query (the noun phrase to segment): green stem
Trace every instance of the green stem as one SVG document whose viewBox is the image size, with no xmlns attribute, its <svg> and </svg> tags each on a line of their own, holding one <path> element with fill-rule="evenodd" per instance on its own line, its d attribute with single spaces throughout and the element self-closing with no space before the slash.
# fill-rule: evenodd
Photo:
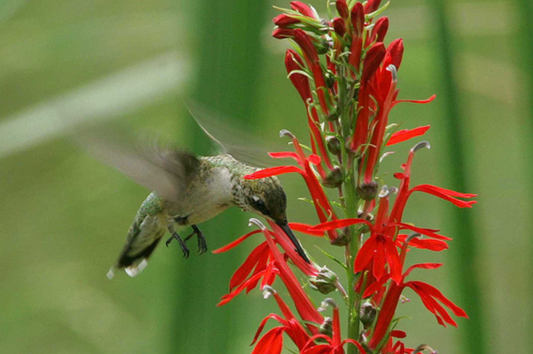
<svg viewBox="0 0 533 354">
<path fill-rule="evenodd" d="M 350 152 L 346 150 L 345 144 L 350 134 L 350 114 L 348 93 L 346 81 L 342 71 L 344 69 L 341 65 L 339 68 L 339 75 L 341 79 L 339 83 L 339 105 L 343 139 L 343 164 L 345 175 L 345 193 L 344 197 L 346 209 L 345 213 L 347 218 L 357 218 L 358 195 L 355 187 L 356 183 L 355 171 L 353 167 L 353 157 Z M 360 306 L 359 295 L 355 291 L 354 286 L 356 279 L 353 269 L 354 258 L 358 251 L 360 246 L 359 238 L 355 231 L 355 226 L 352 226 L 347 229 L 348 235 L 349 243 L 346 247 L 345 253 L 346 269 L 348 284 L 348 338 L 359 340 L 359 304 Z M 355 354 L 358 352 L 356 346 L 348 346 L 347 351 L 348 354 Z"/>
</svg>

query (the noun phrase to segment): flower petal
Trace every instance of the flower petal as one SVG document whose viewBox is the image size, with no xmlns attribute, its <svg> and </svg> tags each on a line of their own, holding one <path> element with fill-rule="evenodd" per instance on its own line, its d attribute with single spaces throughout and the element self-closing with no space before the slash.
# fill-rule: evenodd
<svg viewBox="0 0 533 354">
<path fill-rule="evenodd" d="M 293 231 L 297 231 L 308 235 L 317 236 L 324 236 L 324 231 L 319 231 L 311 230 L 313 226 L 311 225 L 306 224 L 302 223 L 297 223 L 291 222 L 290 221 L 289 226 Z"/>
<path fill-rule="evenodd" d="M 310 228 L 310 231 L 326 231 L 353 225 L 363 223 L 369 226 L 370 227 L 372 227 L 372 225 L 369 221 L 362 219 L 354 218 L 351 218 L 347 219 L 343 219 L 326 222 L 316 225 Z"/>
<path fill-rule="evenodd" d="M 277 167 L 272 167 L 260 170 L 248 175 L 244 176 L 244 179 L 250 179 L 248 180 L 258 179 L 275 176 L 287 173 L 291 173 L 294 172 L 302 174 L 305 173 L 301 169 L 294 166 L 275 166 Z"/>
<path fill-rule="evenodd" d="M 408 224 L 402 223 L 396 223 L 389 226 L 400 226 L 400 229 L 408 229 L 417 232 L 421 234 L 441 240 L 452 240 L 451 238 L 441 235 L 435 233 L 434 230 L 425 228 L 421 228 L 413 226 Z"/>
<path fill-rule="evenodd" d="M 412 129 L 406 129 L 398 131 L 393 134 L 392 135 L 386 145 L 386 146 L 390 146 L 413 138 L 416 137 L 424 135 L 430 128 L 430 125 L 426 125 L 428 126 L 423 126 Z"/>
<path fill-rule="evenodd" d="M 227 245 L 220 248 L 212 251 L 212 253 L 216 254 L 225 252 L 232 249 L 241 243 L 246 239 L 252 235 L 259 233 L 260 233 L 260 230 L 255 230 L 253 231 L 248 233 L 244 235 L 237 239 L 238 240 L 233 241 Z"/>
</svg>

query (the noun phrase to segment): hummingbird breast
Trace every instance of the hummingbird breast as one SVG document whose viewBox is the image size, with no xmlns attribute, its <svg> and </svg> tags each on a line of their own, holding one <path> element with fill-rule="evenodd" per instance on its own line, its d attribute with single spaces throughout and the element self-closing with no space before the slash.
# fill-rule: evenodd
<svg viewBox="0 0 533 354">
<path fill-rule="evenodd" d="M 173 218 L 181 225 L 194 225 L 208 220 L 222 212 L 233 204 L 233 196 L 232 192 L 233 186 L 233 176 L 229 168 L 225 166 L 204 166 L 200 170 L 198 176 L 191 181 L 177 202 L 166 202 L 166 208 L 169 215 Z"/>
</svg>

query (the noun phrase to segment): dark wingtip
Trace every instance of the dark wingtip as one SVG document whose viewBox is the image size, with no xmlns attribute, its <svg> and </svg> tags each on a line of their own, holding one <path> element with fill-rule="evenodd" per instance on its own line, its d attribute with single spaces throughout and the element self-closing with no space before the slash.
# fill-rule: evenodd
<svg viewBox="0 0 533 354">
<path fill-rule="evenodd" d="M 282 229 L 286 234 L 294 245 L 296 249 L 295 249 L 298 254 L 304 259 L 304 261 L 310 264 L 311 263 L 302 247 L 297 239 L 288 225 L 288 223 L 280 224 L 282 223 L 277 223 Z"/>
</svg>

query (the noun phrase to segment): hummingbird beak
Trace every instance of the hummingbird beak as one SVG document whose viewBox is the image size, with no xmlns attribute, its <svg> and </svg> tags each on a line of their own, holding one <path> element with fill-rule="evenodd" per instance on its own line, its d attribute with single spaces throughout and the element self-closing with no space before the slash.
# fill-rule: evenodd
<svg viewBox="0 0 533 354">
<path fill-rule="evenodd" d="M 296 248 L 297 253 L 308 263 L 310 263 L 310 261 L 306 255 L 298 240 L 293 233 L 289 226 L 287 222 L 283 224 L 279 223 L 275 223 L 279 226 L 280 226 L 285 233 L 289 238 Z"/>
</svg>

